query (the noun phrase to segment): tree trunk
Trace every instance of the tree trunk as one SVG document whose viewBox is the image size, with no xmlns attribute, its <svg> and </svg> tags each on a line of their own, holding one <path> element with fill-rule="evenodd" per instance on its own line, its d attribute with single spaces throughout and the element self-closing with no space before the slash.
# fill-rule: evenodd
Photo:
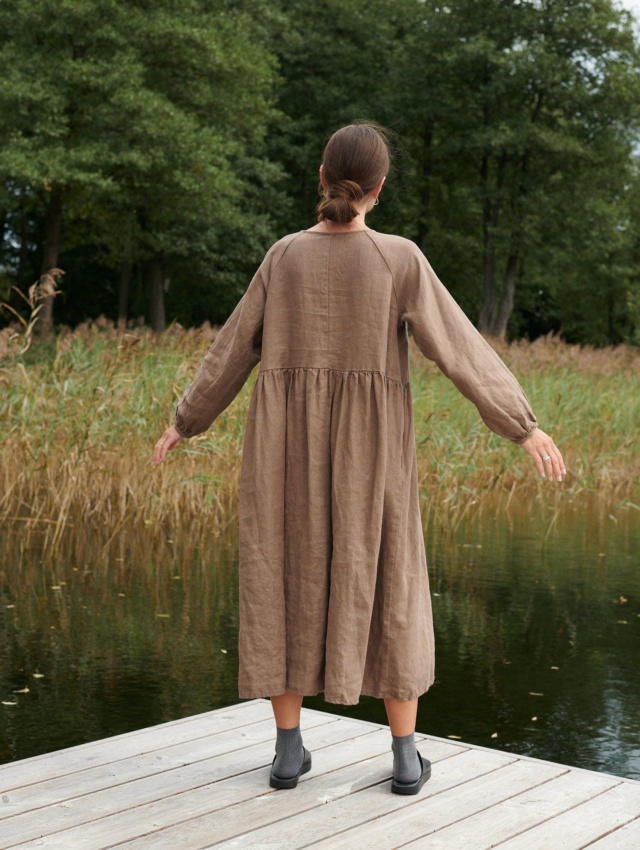
<svg viewBox="0 0 640 850">
<path fill-rule="evenodd" d="M 616 345 L 622 342 L 622 338 L 618 331 L 615 318 L 616 308 L 616 298 L 615 285 L 613 280 L 610 276 L 607 281 L 607 310 L 608 344 L 612 345 Z M 610 252 L 607 256 L 607 266 L 611 267 L 613 260 L 613 256 Z"/>
<path fill-rule="evenodd" d="M 427 242 L 430 231 L 431 219 L 431 191 L 432 165 L 433 122 L 429 120 L 425 128 L 424 137 L 424 149 L 423 156 L 422 177 L 423 185 L 421 195 L 421 201 L 418 232 L 416 241 L 423 253 L 427 254 Z"/>
<path fill-rule="evenodd" d="M 132 281 L 133 265 L 130 259 L 125 259 L 123 262 L 119 286 L 118 301 L 118 328 L 125 329 L 128 316 L 128 308 L 131 279 Z"/>
<path fill-rule="evenodd" d="M 29 260 L 29 252 L 28 239 L 29 235 L 28 220 L 26 213 L 22 212 L 20 216 L 20 245 L 18 259 L 18 265 L 16 277 L 16 284 L 17 288 L 24 292 L 27 268 Z"/>
<path fill-rule="evenodd" d="M 29 248 L 28 241 L 29 235 L 28 218 L 26 212 L 21 212 L 19 222 L 19 231 L 20 245 L 18 255 L 18 264 L 15 282 L 15 287 L 26 295 L 26 289 L 29 287 L 24 284 L 33 282 L 27 280 L 27 271 L 29 264 Z M 19 312 L 25 310 L 25 302 L 16 291 L 12 287 L 9 302 L 10 306 Z"/>
<path fill-rule="evenodd" d="M 505 338 L 507 326 L 513 309 L 518 258 L 517 254 L 511 253 L 508 258 L 505 273 L 503 291 L 499 307 L 494 323 L 493 328 L 488 332 L 494 337 Z"/>
<path fill-rule="evenodd" d="M 493 209 L 489 193 L 489 164 L 488 155 L 484 154 L 481 165 L 481 181 L 483 189 L 482 223 L 483 233 L 483 283 L 484 299 L 478 321 L 478 328 L 481 333 L 487 333 L 491 334 L 497 310 L 497 297 L 495 275 L 495 258 L 494 227 L 497 222 L 497 211 Z"/>
<path fill-rule="evenodd" d="M 157 332 L 163 332 L 166 328 L 166 323 L 164 299 L 164 283 L 162 266 L 158 257 L 148 261 L 146 265 L 146 273 L 150 307 L 150 323 L 153 330 Z"/>
<path fill-rule="evenodd" d="M 41 272 L 42 276 L 58 265 L 61 238 L 62 216 L 62 189 L 56 185 L 52 190 L 47 206 L 46 217 L 46 235 Z M 53 302 L 54 296 L 49 296 L 43 300 L 41 309 L 38 318 L 41 331 L 46 331 L 50 329 L 53 323 Z"/>
<path fill-rule="evenodd" d="M 513 308 L 518 255 L 516 251 L 511 251 L 508 258 L 502 290 L 498 291 L 496 279 L 496 270 L 497 262 L 496 255 L 495 234 L 498 226 L 502 199 L 502 194 L 508 163 L 508 156 L 504 151 L 498 160 L 495 193 L 493 201 L 490 196 L 488 154 L 483 157 L 481 169 L 481 178 L 484 192 L 483 209 L 484 273 L 484 301 L 478 318 L 478 330 L 491 336 L 503 337 Z"/>
<path fill-rule="evenodd" d="M 510 208 L 507 213 L 511 220 L 510 250 L 506 266 L 502 291 L 498 292 L 496 284 L 496 260 L 495 233 L 497 228 L 509 156 L 503 150 L 497 163 L 496 184 L 492 199 L 490 194 L 489 155 L 485 153 L 482 160 L 480 172 L 483 196 L 484 286 L 484 301 L 478 318 L 478 329 L 483 333 L 498 337 L 504 337 L 509 319 L 513 310 L 520 247 L 521 215 L 518 210 L 518 203 L 526 194 L 526 180 L 531 152 L 531 148 L 526 148 L 522 154 L 519 165 L 519 173 L 512 193 Z M 545 99 L 545 90 L 538 90 L 531 119 L 532 125 L 538 121 Z M 487 121 L 485 112 L 485 127 Z"/>
</svg>

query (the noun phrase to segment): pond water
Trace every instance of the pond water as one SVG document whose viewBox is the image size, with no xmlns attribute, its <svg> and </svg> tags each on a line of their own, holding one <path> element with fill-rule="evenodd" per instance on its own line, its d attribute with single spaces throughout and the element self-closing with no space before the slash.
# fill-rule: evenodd
<svg viewBox="0 0 640 850">
<path fill-rule="evenodd" d="M 487 509 L 450 530 L 432 517 L 426 535 L 436 635 L 436 682 L 419 702 L 418 731 L 640 780 L 640 570 L 640 511 L 627 505 L 613 511 L 585 501 L 551 515 L 548 506 L 534 504 L 508 509 Z M 187 539 L 150 543 L 139 535 L 124 537 L 103 556 L 92 558 L 95 536 L 67 541 L 55 557 L 43 559 L 37 538 L 5 532 L 0 544 L 0 763 L 22 758 L 237 703 L 237 536 L 233 527 L 227 537 L 200 546 Z M 332 705 L 320 696 L 305 698 L 305 706 L 378 722 L 387 722 L 382 701 L 363 696 L 357 706 Z"/>
</svg>

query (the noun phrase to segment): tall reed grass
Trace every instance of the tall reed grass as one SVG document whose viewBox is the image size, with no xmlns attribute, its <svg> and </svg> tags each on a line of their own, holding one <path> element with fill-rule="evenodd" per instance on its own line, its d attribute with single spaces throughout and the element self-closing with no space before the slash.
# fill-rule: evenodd
<svg viewBox="0 0 640 850">
<path fill-rule="evenodd" d="M 191 380 L 216 331 L 210 326 L 187 331 L 175 326 L 160 337 L 143 329 L 121 332 L 106 320 L 97 320 L 48 340 L 36 340 L 25 355 L 12 348 L 9 331 L 0 332 L 0 520 L 4 533 L 17 533 L 27 546 L 31 534 L 44 535 L 46 547 L 53 551 L 72 528 L 91 533 L 105 551 L 123 533 L 143 533 L 150 542 L 186 530 L 193 536 L 218 536 L 235 524 L 245 418 L 257 370 L 251 376 L 239 396 L 207 433 L 180 445 L 158 469 L 150 466 L 153 445 L 172 418 L 176 401 Z M 567 345 L 553 339 L 499 346 L 498 351 L 521 381 L 541 423 L 562 450 L 570 474 L 562 484 L 540 480 L 528 454 L 486 430 L 475 409 L 411 343 L 411 374 L 421 494 L 425 517 L 454 526 L 475 511 L 491 506 L 547 500 L 551 515 L 578 498 L 595 497 L 610 511 L 637 508 L 640 468 L 637 433 L 640 420 L 640 351 L 627 347 L 597 350 Z"/>
</svg>

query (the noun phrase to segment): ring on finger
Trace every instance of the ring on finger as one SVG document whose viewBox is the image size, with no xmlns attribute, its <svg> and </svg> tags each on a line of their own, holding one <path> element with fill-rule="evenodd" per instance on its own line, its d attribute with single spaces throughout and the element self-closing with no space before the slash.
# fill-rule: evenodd
<svg viewBox="0 0 640 850">
<path fill-rule="evenodd" d="M 546 455 L 542 457 L 542 461 L 545 462 L 551 460 L 551 456 L 550 455 Z"/>
</svg>

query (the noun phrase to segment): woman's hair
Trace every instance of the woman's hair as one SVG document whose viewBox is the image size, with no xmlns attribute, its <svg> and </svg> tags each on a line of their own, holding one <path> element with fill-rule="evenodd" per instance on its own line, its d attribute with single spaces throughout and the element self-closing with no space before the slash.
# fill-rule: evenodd
<svg viewBox="0 0 640 850">
<path fill-rule="evenodd" d="M 387 130 L 371 121 L 347 125 L 335 132 L 326 144 L 323 155 L 323 172 L 328 187 L 325 191 L 321 185 L 320 190 L 324 195 L 323 199 L 318 205 L 318 222 L 327 219 L 340 224 L 349 223 L 359 214 L 354 205 L 370 194 L 387 174 L 391 163 L 390 149 Z"/>
</svg>

